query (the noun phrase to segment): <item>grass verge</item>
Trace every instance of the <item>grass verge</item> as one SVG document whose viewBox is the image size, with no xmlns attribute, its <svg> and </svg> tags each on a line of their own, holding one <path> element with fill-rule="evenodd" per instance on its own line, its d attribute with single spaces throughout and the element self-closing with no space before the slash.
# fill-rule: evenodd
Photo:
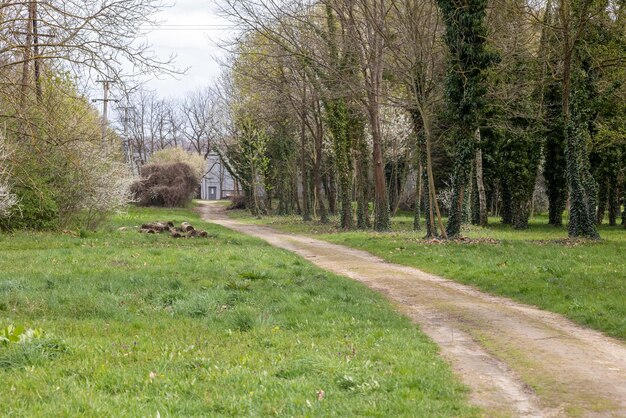
<svg viewBox="0 0 626 418">
<path fill-rule="evenodd" d="M 201 221 L 189 210 L 131 209 L 127 215 L 120 215 L 98 232 L 81 234 L 21 233 L 0 236 L 0 328 L 9 324 L 44 330 L 44 338 L 0 347 L 1 413 L 14 416 L 403 416 L 475 416 L 480 412 L 466 404 L 466 389 L 457 382 L 446 363 L 437 356 L 437 347 L 383 298 L 358 283 L 322 271 L 295 256 L 256 240 Z M 163 235 L 139 235 L 133 227 L 154 220 L 188 221 L 209 232 L 210 239 L 175 240 Z"/>
</svg>

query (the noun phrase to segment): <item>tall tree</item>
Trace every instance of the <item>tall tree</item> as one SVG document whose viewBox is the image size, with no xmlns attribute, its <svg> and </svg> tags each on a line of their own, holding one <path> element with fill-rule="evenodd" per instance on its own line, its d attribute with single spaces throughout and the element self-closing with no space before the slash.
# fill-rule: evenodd
<svg viewBox="0 0 626 418">
<path fill-rule="evenodd" d="M 577 59 L 577 48 L 592 13 L 593 0 L 582 0 L 574 2 L 570 0 L 559 0 L 558 4 L 559 28 L 559 34 L 561 38 L 562 80 L 561 86 L 562 94 L 562 110 L 564 130 L 566 167 L 570 204 L 568 234 L 570 238 L 583 237 L 598 239 L 599 235 L 595 223 L 596 203 L 595 186 L 589 170 L 589 158 L 587 148 L 589 114 L 586 102 L 585 79 L 587 75 Z"/>
<path fill-rule="evenodd" d="M 448 237 L 452 238 L 460 236 L 463 213 L 463 204 L 471 170 L 476 147 L 475 132 L 480 125 L 485 105 L 486 79 L 485 72 L 494 61 L 495 57 L 487 48 L 485 13 L 487 5 L 487 0 L 437 0 L 443 16 L 446 28 L 444 38 L 450 53 L 446 82 L 446 93 L 447 115 L 450 121 L 450 127 L 455 149 L 455 162 L 452 189 L 452 198 L 447 227 Z"/>
</svg>

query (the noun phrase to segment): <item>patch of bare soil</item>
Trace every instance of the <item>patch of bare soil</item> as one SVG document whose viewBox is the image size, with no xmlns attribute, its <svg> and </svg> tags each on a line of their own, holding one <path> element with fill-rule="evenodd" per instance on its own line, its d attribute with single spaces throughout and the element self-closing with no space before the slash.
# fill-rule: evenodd
<svg viewBox="0 0 626 418">
<path fill-rule="evenodd" d="M 205 220 L 263 239 L 273 245 L 296 253 L 326 270 L 352 278 L 385 295 L 404 313 L 420 325 L 421 329 L 440 346 L 442 355 L 448 360 L 461 378 L 471 389 L 471 400 L 485 410 L 485 416 L 552 417 L 571 416 L 626 417 L 626 346 L 623 342 L 577 325 L 559 315 L 481 292 L 473 288 L 408 267 L 389 263 L 368 253 L 303 236 L 282 233 L 267 227 L 245 224 L 228 218 L 218 205 L 206 204 L 199 208 Z"/>
</svg>

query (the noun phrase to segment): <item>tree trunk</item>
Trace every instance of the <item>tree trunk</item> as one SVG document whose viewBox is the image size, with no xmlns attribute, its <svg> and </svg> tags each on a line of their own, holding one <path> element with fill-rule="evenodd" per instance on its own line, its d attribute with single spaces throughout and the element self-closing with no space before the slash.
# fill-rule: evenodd
<svg viewBox="0 0 626 418">
<path fill-rule="evenodd" d="M 417 165 L 416 193 L 413 228 L 415 231 L 421 230 L 421 212 L 422 186 L 422 182 L 423 168 L 420 159 L 418 150 Z"/>
<path fill-rule="evenodd" d="M 568 234 L 570 238 L 580 237 L 599 238 L 593 217 L 595 209 L 590 213 L 589 196 L 583 171 L 587 170 L 588 157 L 584 151 L 585 144 L 582 136 L 572 117 L 570 108 L 571 84 L 574 47 L 574 40 L 571 39 L 569 1 L 562 0 L 560 9 L 563 26 L 563 67 L 562 90 L 562 110 L 564 121 L 565 153 L 569 188 L 569 196 L 570 204 Z"/>
<path fill-rule="evenodd" d="M 609 183 L 608 204 L 608 208 L 609 214 L 608 214 L 610 226 L 615 226 L 620 209 L 619 196 L 619 190 L 617 182 L 617 178 L 614 177 Z M 614 173 L 615 177 L 618 173 Z"/>
<path fill-rule="evenodd" d="M 382 137 L 380 127 L 380 121 L 379 108 L 377 99 L 372 92 L 369 92 L 370 102 L 368 109 L 370 116 L 370 124 L 373 143 L 374 179 L 375 205 L 375 214 L 374 229 L 377 231 L 386 231 L 390 229 L 389 204 L 387 197 L 385 179 L 382 149 Z"/>
<path fill-rule="evenodd" d="M 315 149 L 315 158 L 313 174 L 315 186 L 315 197 L 319 210 L 319 218 L 322 223 L 328 223 L 329 221 L 327 210 L 324 202 L 322 177 L 321 173 L 323 150 L 323 137 L 324 133 L 320 122 L 316 126 Z"/>
<path fill-rule="evenodd" d="M 367 186 L 367 169 L 366 160 L 362 157 L 366 157 L 360 151 L 356 160 L 356 189 L 357 211 L 357 228 L 361 229 L 365 229 L 369 227 L 369 220 L 367 216 L 367 207 L 368 203 L 366 198 Z"/>
<path fill-rule="evenodd" d="M 478 193 L 479 205 L 479 225 L 484 227 L 488 224 L 486 196 L 483 177 L 483 166 L 482 151 L 479 146 L 476 151 L 476 181 Z M 476 131 L 477 142 L 480 144 L 480 130 L 479 127 Z"/>
<path fill-rule="evenodd" d="M 308 181 L 306 159 L 306 121 L 305 119 L 307 116 L 304 108 L 301 113 L 301 127 L 300 131 L 301 149 L 301 164 L 302 196 L 302 217 L 303 221 L 307 222 L 311 220 L 310 205 L 310 200 L 308 190 L 309 185 Z M 305 92 L 304 94 L 303 103 L 305 103 L 306 99 Z"/>
<path fill-rule="evenodd" d="M 337 214 L 337 199 L 336 180 L 334 174 L 334 170 L 331 164 L 327 164 L 327 174 L 323 177 L 325 193 L 328 196 L 329 212 L 332 216 Z"/>
<path fill-rule="evenodd" d="M 434 178 L 432 167 L 431 135 L 430 119 L 423 114 L 422 117 L 424 123 L 426 154 L 426 168 L 429 186 L 428 188 L 430 196 L 429 201 L 430 199 L 431 210 L 433 207 L 437 217 L 437 221 L 441 235 L 443 238 L 447 239 L 447 232 L 443 225 L 443 223 L 440 211 L 439 204 L 437 200 Z M 436 230 L 433 226 L 433 230 L 436 235 Z"/>
</svg>

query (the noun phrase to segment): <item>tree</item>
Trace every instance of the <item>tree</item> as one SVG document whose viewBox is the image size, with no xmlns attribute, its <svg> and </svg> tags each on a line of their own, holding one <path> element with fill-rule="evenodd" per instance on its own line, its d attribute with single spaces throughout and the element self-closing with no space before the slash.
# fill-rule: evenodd
<svg viewBox="0 0 626 418">
<path fill-rule="evenodd" d="M 215 113 L 216 99 L 215 94 L 211 88 L 203 88 L 187 93 L 181 106 L 181 112 L 186 119 L 182 131 L 186 139 L 187 145 L 196 153 L 206 159 L 211 151 L 211 143 L 215 140 L 217 123 L 216 122 Z"/>
<path fill-rule="evenodd" d="M 403 83 L 405 95 L 400 101 L 410 114 L 416 141 L 415 152 L 422 175 L 418 182 L 422 185 L 423 203 L 425 212 L 427 237 L 446 236 L 437 199 L 436 183 L 433 171 L 432 149 L 435 138 L 436 120 L 443 94 L 442 86 L 445 70 L 445 48 L 441 41 L 442 29 L 436 3 L 411 0 L 393 2 L 392 22 L 390 25 L 394 42 L 389 51 L 397 79 Z M 419 226 L 419 189 L 416 207 L 417 219 L 415 224 Z"/>
<path fill-rule="evenodd" d="M 561 38 L 562 82 L 561 86 L 563 123 L 564 129 L 566 170 L 569 189 L 570 211 L 568 234 L 570 238 L 583 237 L 597 239 L 599 235 L 595 225 L 595 216 L 596 190 L 589 169 L 589 159 L 587 148 L 589 114 L 585 99 L 589 92 L 585 90 L 585 79 L 587 75 L 577 59 L 577 47 L 592 14 L 593 0 L 583 0 L 573 3 L 568 0 L 559 0 L 558 5 L 559 26 L 558 30 Z"/>
<path fill-rule="evenodd" d="M 450 129 L 455 147 L 455 161 L 453 181 L 453 193 L 447 229 L 447 234 L 449 238 L 459 237 L 462 220 L 462 208 L 476 147 L 474 131 L 480 126 L 485 103 L 484 98 L 486 89 L 485 80 L 485 71 L 495 61 L 495 56 L 487 50 L 486 35 L 487 29 L 484 21 L 487 0 L 437 0 L 446 24 L 444 39 L 450 53 L 446 82 L 446 109 L 451 125 Z"/>
<path fill-rule="evenodd" d="M 548 192 L 549 208 L 548 224 L 561 227 L 567 200 L 567 186 L 562 108 L 561 97 L 561 84 L 559 80 L 559 61 L 558 40 L 553 28 L 557 20 L 555 7 L 553 1 L 548 1 L 544 14 L 540 45 L 543 57 L 541 68 L 542 72 L 541 76 L 542 92 L 541 102 L 543 109 L 543 122 L 545 139 L 544 156 L 544 175 Z"/>
<path fill-rule="evenodd" d="M 36 79 L 39 80 L 41 67 L 47 63 L 60 62 L 73 69 L 76 73 L 94 77 L 99 76 L 120 81 L 129 81 L 139 74 L 170 72 L 176 72 L 172 66 L 172 58 L 161 60 L 152 52 L 147 44 L 138 40 L 142 33 L 141 25 L 157 25 L 153 17 L 163 6 L 159 0 L 126 0 L 95 2 L 83 0 L 45 1 L 25 1 L 10 0 L 0 3 L 0 38 L 4 41 L 0 47 L 0 71 L 23 66 L 23 80 L 29 82 L 28 63 L 35 62 Z M 123 61 L 131 65 L 122 66 Z"/>
</svg>

